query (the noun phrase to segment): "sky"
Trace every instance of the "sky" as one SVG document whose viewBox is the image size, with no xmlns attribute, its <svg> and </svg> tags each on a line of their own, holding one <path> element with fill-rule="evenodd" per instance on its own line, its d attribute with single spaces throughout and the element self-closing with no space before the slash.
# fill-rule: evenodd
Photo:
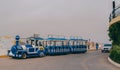
<svg viewBox="0 0 120 70">
<path fill-rule="evenodd" d="M 58 35 L 73 36 L 79 36 L 83 38 L 84 39 L 90 39 L 91 41 L 103 43 L 107 43 L 109 42 L 108 31 L 107 33 L 109 21 L 109 15 L 112 9 L 112 0 L 0 0 L 0 36 L 8 35 L 12 36 L 19 35 L 22 37 L 26 37 L 30 36 L 34 34 L 39 34 L 42 36 L 46 36 L 49 34 Z M 115 0 L 117 1 L 119 0 Z"/>
</svg>

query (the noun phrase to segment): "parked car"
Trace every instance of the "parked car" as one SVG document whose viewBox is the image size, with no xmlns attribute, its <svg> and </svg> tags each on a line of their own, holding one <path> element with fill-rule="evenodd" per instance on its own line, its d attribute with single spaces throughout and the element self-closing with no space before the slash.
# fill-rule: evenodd
<svg viewBox="0 0 120 70">
<path fill-rule="evenodd" d="M 104 45 L 101 50 L 102 53 L 110 52 L 111 47 L 112 49 L 112 44 L 104 44 Z"/>
</svg>

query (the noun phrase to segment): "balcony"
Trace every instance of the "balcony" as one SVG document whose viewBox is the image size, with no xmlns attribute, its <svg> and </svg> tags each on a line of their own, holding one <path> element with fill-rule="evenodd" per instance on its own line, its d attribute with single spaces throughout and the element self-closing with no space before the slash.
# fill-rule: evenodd
<svg viewBox="0 0 120 70">
<path fill-rule="evenodd" d="M 120 21 L 120 5 L 119 5 L 114 9 L 113 10 L 111 14 L 110 13 L 109 19 L 110 25 Z"/>
</svg>

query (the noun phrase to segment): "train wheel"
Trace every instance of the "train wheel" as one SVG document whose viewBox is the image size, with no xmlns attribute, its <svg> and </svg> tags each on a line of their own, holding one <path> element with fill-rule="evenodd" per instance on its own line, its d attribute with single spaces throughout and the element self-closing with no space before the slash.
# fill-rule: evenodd
<svg viewBox="0 0 120 70">
<path fill-rule="evenodd" d="M 53 55 L 54 52 L 52 47 L 50 50 L 50 55 Z"/>
<path fill-rule="evenodd" d="M 58 56 L 59 54 L 60 50 L 59 52 L 59 47 L 57 47 L 57 52 Z"/>
<path fill-rule="evenodd" d="M 60 56 L 60 47 L 58 47 L 58 53 Z"/>
<path fill-rule="evenodd" d="M 41 57 L 45 56 L 44 52 L 40 52 L 40 57 Z"/>
<path fill-rule="evenodd" d="M 56 52 L 55 48 L 53 48 L 53 49 L 53 53 L 55 56 Z"/>
<path fill-rule="evenodd" d="M 26 59 L 27 57 L 26 53 L 23 53 L 22 56 L 23 59 Z"/>
</svg>

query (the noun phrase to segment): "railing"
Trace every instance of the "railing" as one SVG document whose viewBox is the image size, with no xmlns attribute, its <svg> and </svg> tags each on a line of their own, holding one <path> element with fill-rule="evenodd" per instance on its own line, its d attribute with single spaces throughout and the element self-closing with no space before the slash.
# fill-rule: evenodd
<svg viewBox="0 0 120 70">
<path fill-rule="evenodd" d="M 113 10 L 109 17 L 109 22 L 114 18 L 118 16 L 120 16 L 120 5 L 119 5 L 114 9 Z"/>
</svg>

